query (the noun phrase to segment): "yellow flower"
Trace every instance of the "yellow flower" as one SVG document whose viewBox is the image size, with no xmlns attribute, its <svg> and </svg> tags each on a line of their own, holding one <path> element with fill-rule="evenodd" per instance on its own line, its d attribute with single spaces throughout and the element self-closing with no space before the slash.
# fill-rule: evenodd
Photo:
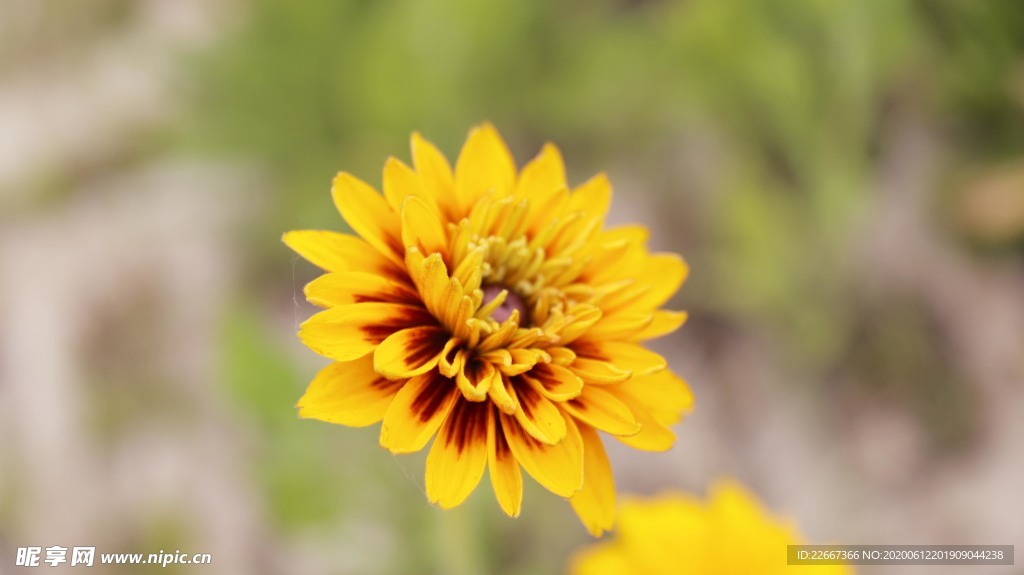
<svg viewBox="0 0 1024 575">
<path fill-rule="evenodd" d="M 414 169 L 391 157 L 383 169 L 383 195 L 346 172 L 335 177 L 332 193 L 337 209 L 359 237 L 314 230 L 286 232 L 283 242 L 327 273 L 305 286 L 307 300 L 325 309 L 302 324 L 298 337 L 314 351 L 335 361 L 316 376 L 298 404 L 300 416 L 351 426 L 367 426 L 383 420 L 379 443 L 394 453 L 418 452 L 436 435 L 425 465 L 428 499 L 443 508 L 456 507 L 475 489 L 487 468 L 497 500 L 508 515 L 519 516 L 522 496 L 521 466 L 547 490 L 569 499 L 587 528 L 598 535 L 614 522 L 615 494 L 610 465 L 597 430 L 603 431 L 636 448 L 655 451 L 669 449 L 675 438 L 669 428 L 693 402 L 686 384 L 667 370 L 665 359 L 641 346 L 643 341 L 669 333 L 684 323 L 685 313 L 657 309 L 675 293 L 688 272 L 683 260 L 672 254 L 650 254 L 644 246 L 648 232 L 642 227 L 603 228 L 612 188 L 602 173 L 569 192 L 560 151 L 550 143 L 518 173 L 508 148 L 491 124 L 471 130 L 453 171 L 442 153 L 416 133 L 411 140 Z"/>
<path fill-rule="evenodd" d="M 787 565 L 787 545 L 802 543 L 794 527 L 767 514 L 752 495 L 732 480 L 723 480 L 713 485 L 706 503 L 684 494 L 672 493 L 646 500 L 631 499 L 623 503 L 614 540 L 589 546 L 577 554 L 570 563 L 570 574 L 575 575 L 674 575 L 678 574 L 699 575 L 849 575 L 853 571 L 845 565 Z"/>
</svg>

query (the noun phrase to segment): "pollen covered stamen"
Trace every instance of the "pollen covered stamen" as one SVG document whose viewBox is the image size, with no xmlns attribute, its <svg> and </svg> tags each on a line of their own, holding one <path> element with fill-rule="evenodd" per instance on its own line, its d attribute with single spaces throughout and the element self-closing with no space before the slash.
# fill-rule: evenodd
<svg viewBox="0 0 1024 575">
<path fill-rule="evenodd" d="M 521 325 L 525 327 L 529 325 L 529 314 L 525 301 L 513 291 L 499 284 L 482 286 L 484 307 L 489 308 L 493 306 L 489 314 L 492 319 L 499 323 L 506 321 L 512 315 L 513 311 L 518 311 Z"/>
</svg>

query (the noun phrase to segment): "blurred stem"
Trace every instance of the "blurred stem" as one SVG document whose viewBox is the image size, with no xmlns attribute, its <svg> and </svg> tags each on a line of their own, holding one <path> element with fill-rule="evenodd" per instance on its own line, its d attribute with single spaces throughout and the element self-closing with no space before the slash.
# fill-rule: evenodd
<svg viewBox="0 0 1024 575">
<path fill-rule="evenodd" d="M 437 536 L 437 565 L 439 574 L 448 575 L 479 575 L 486 572 L 483 567 L 481 554 L 482 540 L 481 524 L 475 498 L 471 496 L 468 500 L 458 507 L 448 510 L 435 510 Z"/>
</svg>

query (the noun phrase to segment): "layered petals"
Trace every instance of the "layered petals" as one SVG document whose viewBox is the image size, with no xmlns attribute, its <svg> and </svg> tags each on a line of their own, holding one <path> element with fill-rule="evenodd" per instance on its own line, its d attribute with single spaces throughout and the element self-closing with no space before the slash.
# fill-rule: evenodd
<svg viewBox="0 0 1024 575">
<path fill-rule="evenodd" d="M 629 436 L 637 434 L 641 429 L 642 425 L 631 407 L 614 393 L 597 386 L 585 386 L 581 396 L 563 404 L 565 410 L 578 420 L 598 429 L 617 436 Z"/>
<path fill-rule="evenodd" d="M 535 439 L 523 430 L 517 420 L 503 413 L 500 416 L 502 426 L 513 454 L 525 470 L 539 483 L 550 491 L 562 497 L 570 497 L 582 488 L 583 476 L 583 450 L 582 439 L 576 428 L 567 429 L 567 434 L 564 440 L 555 445 L 548 445 Z"/>
<path fill-rule="evenodd" d="M 403 251 L 401 243 L 401 229 L 398 217 L 380 194 L 369 185 L 348 173 L 340 172 L 333 181 L 332 194 L 336 207 L 350 227 L 363 238 L 381 254 L 400 264 Z"/>
<path fill-rule="evenodd" d="M 320 354 L 338 361 L 349 361 L 371 353 L 382 341 L 396 331 L 407 327 L 428 324 L 433 321 L 422 307 L 408 305 L 373 302 L 338 306 L 315 314 L 300 326 L 299 337 L 309 347 Z"/>
<path fill-rule="evenodd" d="M 419 451 L 423 448 L 449 415 L 458 396 L 448 379 L 435 373 L 429 373 L 409 379 L 395 396 L 384 415 L 380 439 L 381 446 L 395 453 L 407 453 Z"/>
<path fill-rule="evenodd" d="M 376 347 L 374 354 L 374 369 L 379 373 L 391 379 L 399 379 L 408 378 L 422 374 L 436 367 L 449 339 L 448 331 L 436 326 L 419 326 L 398 331 L 389 336 Z"/>
<path fill-rule="evenodd" d="M 380 446 L 397 454 L 421 451 L 433 440 L 426 461 L 427 499 L 445 509 L 461 504 L 478 485 L 486 468 L 500 508 L 511 517 L 522 511 L 523 470 L 549 491 L 568 499 L 588 531 L 596 536 L 612 528 L 616 498 L 611 468 L 599 431 L 639 449 L 653 451 L 670 449 L 675 437 L 669 428 L 693 407 L 693 397 L 685 383 L 669 371 L 665 358 L 645 348 L 642 342 L 671 332 L 685 321 L 686 313 L 662 310 L 688 275 L 686 263 L 678 256 L 647 251 L 648 231 L 643 226 L 603 227 L 612 199 L 612 184 L 603 172 L 572 188 L 558 147 L 548 143 L 519 172 L 507 145 L 492 125 L 484 123 L 471 131 L 453 167 L 435 146 L 415 132 L 411 139 L 411 165 L 390 157 L 383 166 L 382 193 L 346 172 L 337 174 L 331 192 L 337 208 L 356 236 L 313 230 L 289 232 L 282 238 L 290 248 L 327 272 L 304 287 L 306 300 L 324 309 L 302 323 L 298 336 L 313 351 L 334 361 L 315 377 L 298 405 L 300 415 L 355 427 L 381 422 Z"/>
<path fill-rule="evenodd" d="M 615 396 L 619 402 L 627 406 L 640 426 L 639 432 L 630 434 L 618 435 L 617 440 L 638 450 L 659 452 L 671 449 L 675 440 L 675 434 L 657 419 L 651 409 L 645 406 L 630 393 L 624 390 L 612 388 L 609 393 Z"/>
</svg>

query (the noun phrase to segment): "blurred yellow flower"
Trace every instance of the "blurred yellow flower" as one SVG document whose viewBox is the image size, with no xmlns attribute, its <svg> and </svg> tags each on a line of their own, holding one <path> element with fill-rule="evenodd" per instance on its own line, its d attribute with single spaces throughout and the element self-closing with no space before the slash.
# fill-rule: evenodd
<svg viewBox="0 0 1024 575">
<path fill-rule="evenodd" d="M 706 503 L 682 493 L 670 493 L 646 500 L 630 499 L 623 503 L 614 540 L 589 546 L 576 554 L 570 564 L 570 575 L 774 575 L 850 575 L 853 571 L 846 565 L 787 565 L 787 545 L 803 543 L 792 525 L 768 515 L 752 495 L 732 480 L 722 480 L 713 485 Z"/>
<path fill-rule="evenodd" d="M 686 313 L 659 310 L 684 281 L 688 267 L 677 255 L 649 253 L 644 246 L 648 232 L 642 227 L 603 228 L 612 186 L 602 173 L 569 192 L 560 151 L 550 143 L 519 172 L 504 141 L 490 124 L 472 129 L 453 170 L 437 148 L 416 134 L 411 137 L 413 169 L 391 157 L 383 170 L 383 195 L 346 172 L 335 177 L 332 194 L 338 210 L 358 236 L 312 230 L 287 232 L 282 240 L 295 251 L 327 272 L 305 287 L 307 300 L 326 309 L 302 324 L 298 337 L 314 351 L 335 361 L 317 374 L 298 404 L 300 416 L 351 426 L 367 426 L 383 420 L 379 443 L 394 453 L 418 452 L 436 435 L 425 465 L 428 499 L 443 508 L 458 506 L 476 488 L 486 468 L 501 508 L 512 517 L 520 513 L 522 494 L 521 466 L 544 487 L 569 500 L 589 530 L 597 535 L 614 524 L 615 494 L 611 468 L 597 430 L 609 433 L 635 449 L 667 450 L 675 439 L 668 427 L 693 405 L 686 383 L 667 370 L 664 358 L 644 348 L 641 342 L 672 332 L 684 322 Z"/>
</svg>

